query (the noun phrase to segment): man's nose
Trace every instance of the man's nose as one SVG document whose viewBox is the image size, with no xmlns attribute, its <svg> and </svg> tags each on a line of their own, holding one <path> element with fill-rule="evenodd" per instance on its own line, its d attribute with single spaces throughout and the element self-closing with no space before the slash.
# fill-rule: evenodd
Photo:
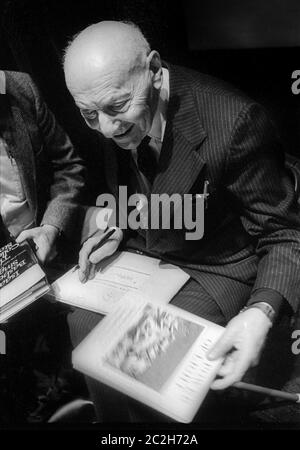
<svg viewBox="0 0 300 450">
<path fill-rule="evenodd" d="M 98 111 L 98 115 L 99 131 L 107 138 L 112 138 L 115 133 L 118 129 L 120 125 L 119 120 L 114 117 L 112 117 L 102 111 Z"/>
</svg>

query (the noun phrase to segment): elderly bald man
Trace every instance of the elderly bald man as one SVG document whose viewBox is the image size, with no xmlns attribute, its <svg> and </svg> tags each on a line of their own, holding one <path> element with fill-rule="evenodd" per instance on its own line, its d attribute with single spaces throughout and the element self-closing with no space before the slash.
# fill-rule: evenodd
<svg viewBox="0 0 300 450">
<path fill-rule="evenodd" d="M 249 367 L 257 363 L 269 330 L 283 306 L 291 310 L 296 309 L 299 295 L 300 222 L 292 184 L 284 169 L 281 147 L 273 127 L 262 107 L 247 97 L 220 81 L 199 73 L 162 62 L 159 53 L 151 48 L 141 32 L 134 24 L 105 21 L 90 26 L 77 35 L 66 50 L 64 64 L 66 84 L 88 126 L 99 133 L 99 150 L 104 154 L 105 166 L 104 170 L 110 190 L 117 198 L 119 185 L 126 185 L 128 192 L 167 194 L 202 193 L 208 185 L 208 199 L 205 211 L 205 233 L 201 240 L 185 240 L 185 230 L 141 230 L 130 232 L 119 229 L 101 249 L 93 250 L 103 237 L 101 233 L 92 238 L 83 246 L 79 257 L 80 277 L 83 282 L 94 275 L 95 264 L 116 251 L 120 244 L 125 248 L 133 248 L 177 264 L 191 275 L 190 282 L 173 298 L 172 303 L 221 324 L 227 324 L 224 334 L 210 354 L 211 359 L 225 355 L 225 362 L 211 388 L 223 389 L 241 379 Z M 76 311 L 70 319 L 71 331 L 75 345 L 101 319 L 98 315 Z M 139 152 L 148 139 L 147 153 L 157 163 L 153 178 L 148 177 L 139 161 Z"/>
</svg>

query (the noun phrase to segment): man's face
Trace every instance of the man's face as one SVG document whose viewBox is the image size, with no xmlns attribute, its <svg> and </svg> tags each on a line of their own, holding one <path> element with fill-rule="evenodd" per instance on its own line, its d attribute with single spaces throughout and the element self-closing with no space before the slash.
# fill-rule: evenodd
<svg viewBox="0 0 300 450">
<path fill-rule="evenodd" d="M 157 105 L 158 91 L 153 87 L 152 82 L 151 73 L 149 69 L 145 68 L 132 73 L 120 73 L 116 70 L 110 70 L 94 77 L 86 84 L 84 88 L 78 89 L 73 84 L 70 89 L 77 105 L 80 109 L 81 113 L 89 127 L 98 131 L 106 137 L 114 140 L 119 147 L 126 149 L 136 148 L 150 130 L 153 118 Z"/>
</svg>

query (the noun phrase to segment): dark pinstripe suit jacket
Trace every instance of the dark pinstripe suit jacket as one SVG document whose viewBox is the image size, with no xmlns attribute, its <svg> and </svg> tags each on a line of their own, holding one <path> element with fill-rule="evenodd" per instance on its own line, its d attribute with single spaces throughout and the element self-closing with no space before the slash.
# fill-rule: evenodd
<svg viewBox="0 0 300 450">
<path fill-rule="evenodd" d="M 153 184 L 152 193 L 202 193 L 205 179 L 209 181 L 209 193 L 208 206 L 205 212 L 205 236 L 199 241 L 185 241 L 185 230 L 148 230 L 145 239 L 130 239 L 127 245 L 141 248 L 149 253 L 180 265 L 212 295 L 221 308 L 227 319 L 236 314 L 257 288 L 271 288 L 281 293 L 295 309 L 300 295 L 300 217 L 292 183 L 284 169 L 282 150 L 274 128 L 262 107 L 244 95 L 223 83 L 208 76 L 174 66 L 169 66 L 170 78 L 170 98 L 168 106 L 167 123 L 157 175 Z M 128 184 L 128 161 L 125 153 L 109 140 L 104 141 L 107 182 L 112 192 L 117 195 L 118 186 Z"/>
</svg>

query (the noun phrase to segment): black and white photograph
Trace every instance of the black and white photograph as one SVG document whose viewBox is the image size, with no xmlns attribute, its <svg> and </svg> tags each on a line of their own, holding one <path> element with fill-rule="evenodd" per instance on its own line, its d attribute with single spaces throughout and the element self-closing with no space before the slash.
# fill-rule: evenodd
<svg viewBox="0 0 300 450">
<path fill-rule="evenodd" d="M 160 391 L 171 376 L 180 362 L 188 352 L 197 338 L 203 330 L 203 326 L 193 323 L 181 318 L 172 315 L 150 305 L 146 305 L 142 315 L 137 324 L 134 325 L 110 352 L 105 359 L 106 363 L 128 375 L 136 379 L 147 386 Z"/>
<path fill-rule="evenodd" d="M 200 445 L 200 435 L 191 430 L 241 430 L 300 429 L 300 3 L 296 0 L 175 0 L 84 0 L 0 0 L 0 431 L 78 429 L 99 433 L 111 445 L 119 443 L 117 437 L 152 429 L 184 431 Z M 73 354 L 88 341 L 94 355 L 109 347 L 101 364 L 126 376 L 159 394 L 206 329 L 195 319 L 200 318 L 218 328 L 214 339 L 206 341 L 202 365 L 193 369 L 193 376 L 201 378 L 203 367 L 214 367 L 214 377 L 189 424 L 165 416 L 121 388 L 117 389 L 94 374 L 74 367 Z M 148 304 L 113 347 L 107 345 L 107 333 L 101 331 L 99 340 L 89 338 L 96 328 L 113 324 L 112 329 L 123 329 L 117 305 L 126 319 L 127 292 L 136 293 Z M 109 267 L 113 270 L 110 282 L 100 287 Z M 191 321 L 176 313 L 176 308 L 188 313 Z M 166 304 L 176 307 L 172 313 L 164 310 Z"/>
</svg>

